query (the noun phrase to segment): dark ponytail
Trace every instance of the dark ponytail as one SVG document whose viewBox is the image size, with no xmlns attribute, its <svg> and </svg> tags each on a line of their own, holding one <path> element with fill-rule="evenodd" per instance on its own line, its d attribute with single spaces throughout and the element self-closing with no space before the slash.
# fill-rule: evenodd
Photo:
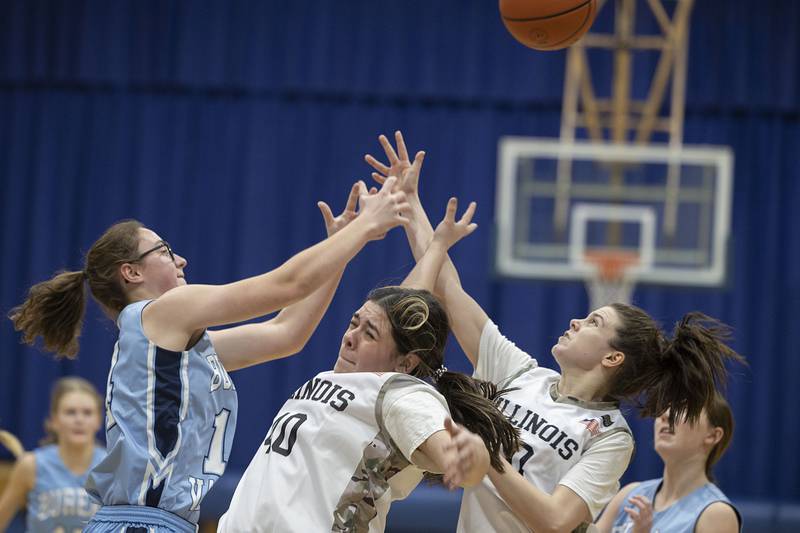
<svg viewBox="0 0 800 533">
<path fill-rule="evenodd" d="M 725 361 L 736 361 L 744 364 L 744 359 L 723 342 L 729 337 L 729 327 L 699 312 L 689 312 L 677 323 L 671 340 L 666 339 L 656 323 L 645 311 L 633 306 L 616 303 L 611 306 L 618 314 L 620 321 L 615 337 L 610 343 L 611 347 L 625 354 L 625 360 L 612 381 L 609 395 L 616 400 L 628 400 L 638 404 L 641 417 L 657 417 L 669 409 L 669 424 L 674 425 L 675 421 L 685 419 L 692 424 L 697 421 L 703 408 L 716 393 L 718 385 L 724 385 L 727 377 Z"/>
<path fill-rule="evenodd" d="M 386 313 L 391 325 L 392 336 L 400 354 L 416 354 L 420 361 L 410 374 L 416 377 L 431 380 L 438 391 L 445 397 L 453 420 L 482 438 L 489 453 L 492 466 L 498 471 L 503 472 L 501 455 L 509 460 L 519 447 L 519 432 L 498 409 L 495 403 L 506 390 L 498 391 L 494 384 L 474 379 L 464 374 L 446 371 L 443 367 L 444 351 L 449 331 L 449 322 L 445 310 L 429 291 L 393 286 L 372 290 L 367 299 L 380 306 Z"/>
<path fill-rule="evenodd" d="M 127 220 L 111 226 L 92 246 L 86 256 L 84 271 L 60 272 L 49 280 L 38 283 L 31 288 L 25 301 L 10 311 L 9 316 L 16 330 L 23 332 L 23 342 L 33 345 L 37 337 L 41 337 L 46 350 L 71 359 L 77 355 L 79 348 L 79 340 L 86 304 L 84 280 L 88 282 L 92 294 L 107 313 L 116 314 L 128 304 L 121 282 L 119 268 L 122 263 L 133 260 L 138 250 L 139 229 L 144 227 L 139 221 Z"/>
</svg>

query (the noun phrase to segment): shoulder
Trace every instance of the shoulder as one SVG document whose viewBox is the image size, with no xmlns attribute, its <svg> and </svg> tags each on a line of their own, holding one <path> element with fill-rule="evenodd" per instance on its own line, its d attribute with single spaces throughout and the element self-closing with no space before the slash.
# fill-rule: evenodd
<svg viewBox="0 0 800 533">
<path fill-rule="evenodd" d="M 701 513 L 697 521 L 695 531 L 698 533 L 735 533 L 739 531 L 740 527 L 739 517 L 732 505 L 723 501 L 716 501 L 707 506 Z"/>
<path fill-rule="evenodd" d="M 20 456 L 15 465 L 13 474 L 16 479 L 14 482 L 24 484 L 25 489 L 31 490 L 35 484 L 36 474 L 36 454 L 33 452 L 27 452 Z"/>
</svg>

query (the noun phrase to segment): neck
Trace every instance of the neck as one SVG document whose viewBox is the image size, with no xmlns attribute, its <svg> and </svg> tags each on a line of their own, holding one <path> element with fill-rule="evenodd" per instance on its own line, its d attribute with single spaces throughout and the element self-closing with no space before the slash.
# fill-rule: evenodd
<svg viewBox="0 0 800 533">
<path fill-rule="evenodd" d="M 686 496 L 698 488 L 710 482 L 705 473 L 706 456 L 693 456 L 676 461 L 665 461 L 665 465 L 662 485 L 656 497 L 656 508 L 663 508 Z"/>
<path fill-rule="evenodd" d="M 94 453 L 94 443 L 82 444 L 77 445 L 59 442 L 58 447 L 59 455 L 67 468 L 72 471 L 78 473 L 83 473 L 90 467 L 92 458 Z"/>
<path fill-rule="evenodd" d="M 573 397 L 585 401 L 602 401 L 605 396 L 605 389 L 601 377 L 591 371 L 585 372 L 573 372 L 564 371 L 558 383 L 558 390 L 559 394 Z"/>
</svg>

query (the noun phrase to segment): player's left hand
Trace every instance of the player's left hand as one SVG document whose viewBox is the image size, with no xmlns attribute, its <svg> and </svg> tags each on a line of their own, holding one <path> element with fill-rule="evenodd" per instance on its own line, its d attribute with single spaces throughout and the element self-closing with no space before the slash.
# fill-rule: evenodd
<svg viewBox="0 0 800 533">
<path fill-rule="evenodd" d="M 341 214 L 335 217 L 329 205 L 323 201 L 319 201 L 317 204 L 322 214 L 325 224 L 328 238 L 348 224 L 358 216 L 357 206 L 358 206 L 360 190 L 359 181 L 353 184 L 344 209 Z M 375 194 L 378 190 L 374 187 L 369 190 L 369 194 Z"/>
<path fill-rule="evenodd" d="M 385 135 L 379 135 L 379 141 L 388 159 L 389 166 L 385 165 L 369 154 L 365 155 L 365 161 L 378 172 L 371 173 L 374 180 L 381 184 L 390 176 L 395 176 L 398 180 L 395 188 L 402 191 L 410 198 L 418 197 L 418 182 L 425 155 L 423 151 L 418 151 L 412 164 L 401 132 L 396 130 L 395 135 L 397 151 L 393 148 L 391 143 Z"/>
<path fill-rule="evenodd" d="M 634 526 L 631 533 L 650 533 L 652 527 L 653 509 L 652 504 L 648 498 L 636 495 L 629 498 L 629 502 L 633 505 L 630 507 L 625 507 L 624 510 L 632 520 Z"/>
<path fill-rule="evenodd" d="M 448 450 L 450 457 L 449 463 L 446 467 L 443 478 L 445 485 L 452 490 L 459 486 L 475 484 L 486 475 L 490 467 L 490 457 L 482 439 L 462 426 L 447 418 L 445 422 L 445 428 L 452 438 Z"/>
</svg>

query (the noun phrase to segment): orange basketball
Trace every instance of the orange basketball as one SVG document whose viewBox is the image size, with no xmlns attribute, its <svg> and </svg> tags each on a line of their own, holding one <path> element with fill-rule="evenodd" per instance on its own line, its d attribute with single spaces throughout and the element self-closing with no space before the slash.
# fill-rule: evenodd
<svg viewBox="0 0 800 533">
<path fill-rule="evenodd" d="M 504 23 L 509 32 L 524 45 L 537 50 L 555 50 L 564 48 L 574 43 L 588 31 L 592 24 L 597 12 L 596 0 L 499 0 L 499 8 Z"/>
</svg>

